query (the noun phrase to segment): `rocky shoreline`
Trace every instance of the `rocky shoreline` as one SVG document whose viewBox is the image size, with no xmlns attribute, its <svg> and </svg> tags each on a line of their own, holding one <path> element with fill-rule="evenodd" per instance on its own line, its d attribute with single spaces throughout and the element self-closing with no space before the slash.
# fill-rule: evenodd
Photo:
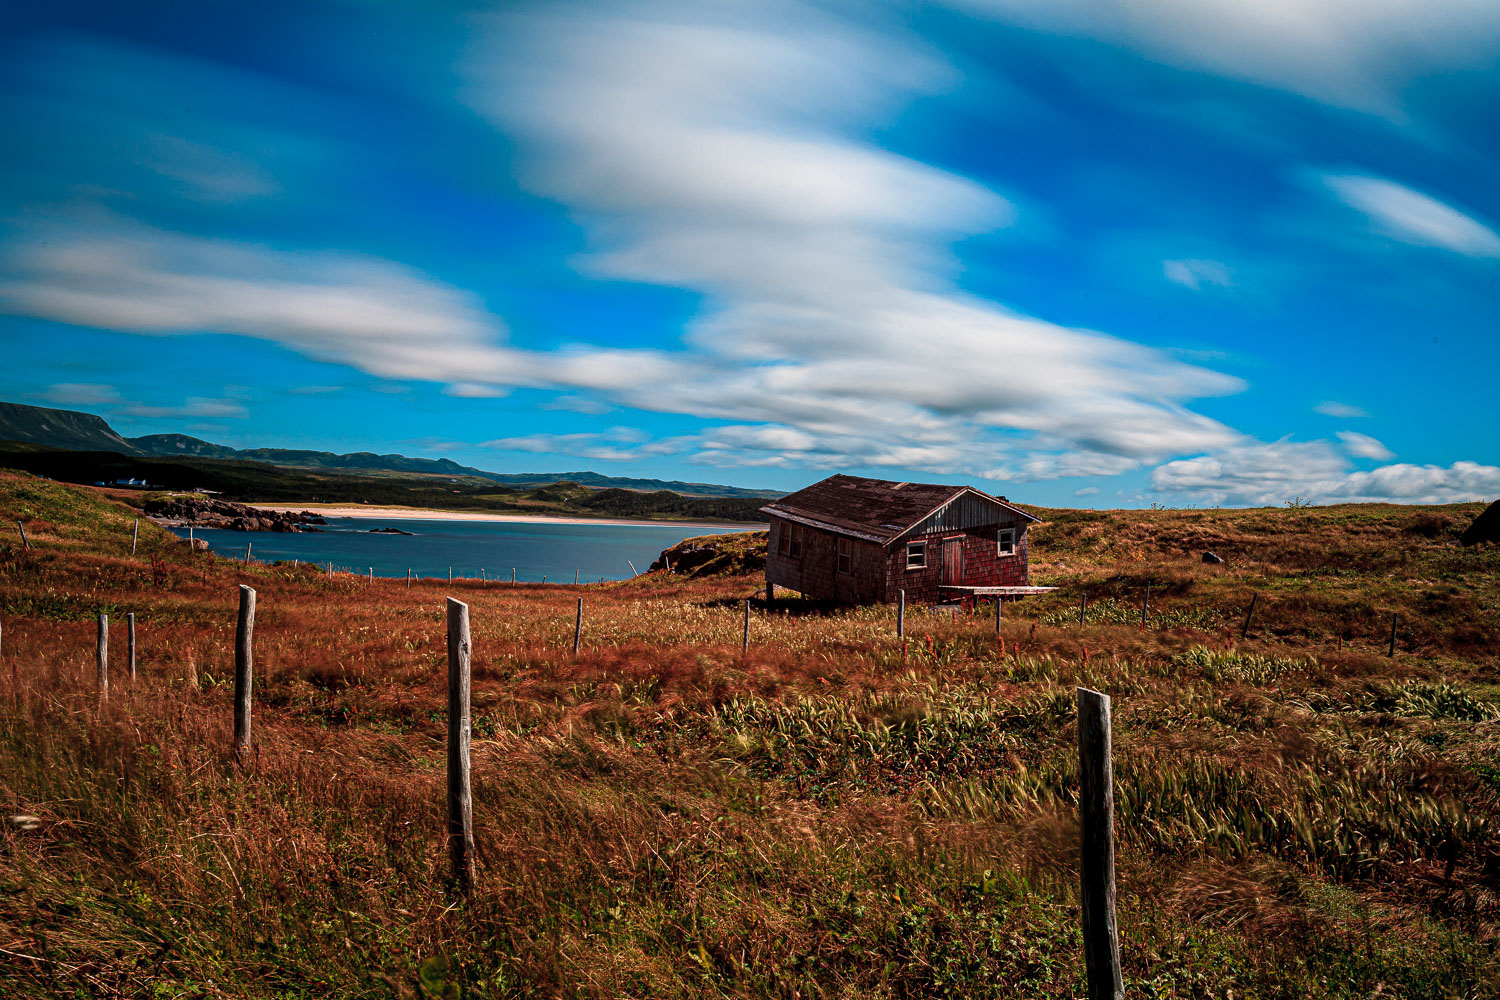
<svg viewBox="0 0 1500 1000">
<path fill-rule="evenodd" d="M 231 502 L 197 497 L 176 497 L 151 501 L 143 507 L 143 514 L 165 527 L 201 527 L 245 531 L 304 532 L 321 530 L 315 525 L 327 525 L 326 519 L 311 512 L 274 511 L 262 510 Z"/>
</svg>

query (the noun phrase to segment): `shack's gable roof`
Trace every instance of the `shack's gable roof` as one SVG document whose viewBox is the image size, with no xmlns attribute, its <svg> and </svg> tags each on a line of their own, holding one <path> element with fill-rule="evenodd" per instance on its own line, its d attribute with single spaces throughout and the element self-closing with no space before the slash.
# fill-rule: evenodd
<svg viewBox="0 0 1500 1000">
<path fill-rule="evenodd" d="M 762 513 L 880 544 L 887 544 L 901 536 L 939 509 L 965 493 L 974 494 L 1004 510 L 1032 521 L 1039 520 L 1007 502 L 970 487 L 937 484 L 905 483 L 841 475 L 835 475 L 759 508 Z"/>
</svg>

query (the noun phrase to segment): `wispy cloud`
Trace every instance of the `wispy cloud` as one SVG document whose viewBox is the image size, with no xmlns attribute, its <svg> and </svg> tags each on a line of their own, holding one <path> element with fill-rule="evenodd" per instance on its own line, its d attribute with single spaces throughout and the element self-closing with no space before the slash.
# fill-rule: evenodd
<svg viewBox="0 0 1500 1000">
<path fill-rule="evenodd" d="M 1473 257 L 1500 257 L 1500 235 L 1484 224 L 1435 198 L 1386 179 L 1372 176 L 1324 174 L 1323 181 L 1341 201 L 1364 214 L 1376 232 L 1412 244 L 1442 248 Z"/>
<path fill-rule="evenodd" d="M 1249 443 L 1209 455 L 1169 462 L 1152 470 L 1151 481 L 1155 490 L 1213 504 L 1279 505 L 1296 496 L 1320 502 L 1368 502 L 1443 503 L 1489 499 L 1500 492 L 1500 467 L 1462 460 L 1447 467 L 1432 465 L 1392 464 L 1365 471 L 1353 471 L 1349 462 L 1329 442 Z"/>
<path fill-rule="evenodd" d="M 63 406 L 103 406 L 115 404 L 120 401 L 120 394 L 116 388 L 109 385 L 93 383 L 57 383 L 48 387 L 41 395 L 46 401 Z"/>
<path fill-rule="evenodd" d="M 1220 261 L 1195 259 L 1163 261 L 1163 273 L 1167 280 L 1195 290 L 1200 290 L 1203 285 L 1226 287 L 1232 286 L 1232 280 L 1228 267 Z"/>
<path fill-rule="evenodd" d="M 1380 461 L 1386 461 L 1394 457 L 1394 453 L 1378 440 L 1368 435 L 1350 431 L 1341 431 L 1336 435 L 1343 444 L 1346 450 L 1352 456 Z"/>
<path fill-rule="evenodd" d="M 1364 409 L 1353 405 L 1335 401 L 1324 401 L 1314 407 L 1314 411 L 1320 414 L 1341 419 L 1366 418 L 1370 415 Z"/>
<path fill-rule="evenodd" d="M 966 179 L 858 140 L 859 122 L 949 82 L 950 71 L 913 38 L 864 32 L 794 3 L 733 10 L 657 3 L 583 15 L 568 8 L 499 18 L 471 61 L 472 103 L 521 144 L 524 183 L 570 207 L 595 236 L 598 250 L 581 263 L 593 274 L 691 289 L 705 296 L 704 317 L 690 327 L 668 392 L 659 380 L 610 390 L 617 403 L 726 420 L 760 430 L 706 435 L 701 461 L 728 464 L 857 463 L 975 474 L 996 468 L 1006 457 L 1099 451 L 1126 465 L 1233 441 L 1230 430 L 1184 408 L 1193 398 L 1239 391 L 1240 381 L 1099 332 L 1063 327 L 963 294 L 949 284 L 952 240 L 1007 224 L 1015 211 L 1004 197 Z M 612 358 L 586 354 L 577 359 L 618 369 L 630 354 Z M 817 438 L 818 448 L 787 447 L 796 435 Z M 561 370 L 556 381 L 586 382 Z"/>
<path fill-rule="evenodd" d="M 1405 87 L 1435 70 L 1490 66 L 1500 54 L 1500 6 L 1468 0 L 1426 0 L 1417 11 L 1410 4 L 1385 0 L 1138 0 L 1129 4 L 1104 4 L 1086 0 L 950 0 L 953 5 L 1001 20 L 1064 34 L 1082 35 L 1129 47 L 1164 62 L 1282 89 L 1332 104 L 1399 117 Z"/>
</svg>

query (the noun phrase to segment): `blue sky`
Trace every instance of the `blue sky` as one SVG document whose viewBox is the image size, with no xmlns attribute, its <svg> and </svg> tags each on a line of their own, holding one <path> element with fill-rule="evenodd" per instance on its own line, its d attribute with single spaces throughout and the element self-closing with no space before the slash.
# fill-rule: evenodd
<svg viewBox="0 0 1500 1000">
<path fill-rule="evenodd" d="M 832 472 L 975 484 L 1040 504 L 1103 506 L 1489 499 L 1500 494 L 1494 407 L 1500 321 L 1500 5 L 1476 2 L 1143 0 L 1127 6 L 1052 0 L 805 4 L 761 3 L 405 4 L 54 4 L 13 12 L 0 51 L 0 334 L 7 351 L 0 398 L 96 411 L 126 434 L 181 431 L 226 444 L 438 454 L 499 472 L 579 469 L 791 489 Z"/>
</svg>

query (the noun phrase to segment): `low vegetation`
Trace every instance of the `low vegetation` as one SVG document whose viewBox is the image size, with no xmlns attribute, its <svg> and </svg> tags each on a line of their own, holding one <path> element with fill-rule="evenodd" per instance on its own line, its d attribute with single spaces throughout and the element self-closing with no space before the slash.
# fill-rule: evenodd
<svg viewBox="0 0 1500 1000">
<path fill-rule="evenodd" d="M 756 574 L 648 575 L 631 582 L 581 587 L 328 579 L 305 567 L 242 565 L 190 552 L 148 523 L 131 558 L 133 512 L 87 491 L 0 472 L 0 516 L 26 521 L 32 552 L 13 530 L 0 543 L 0 949 L 0 995 L 76 997 L 1078 997 L 1083 989 L 1078 923 L 1074 687 L 1087 684 L 1114 696 L 1121 946 L 1130 997 L 1490 997 L 1500 992 L 1500 657 L 1500 550 L 1459 550 L 1452 538 L 1479 508 L 1340 507 L 1250 511 L 1045 512 L 1032 541 L 1034 578 L 1064 589 L 1007 607 L 1000 637 L 988 609 L 911 610 L 906 642 L 896 638 L 891 608 L 763 607 Z M 443 817 L 445 668 L 443 597 L 469 601 L 474 629 L 474 812 L 480 862 L 478 890 L 467 902 L 447 884 Z M 258 588 L 256 749 L 238 761 L 229 751 L 235 584 Z M 112 696 L 101 705 L 93 686 L 94 615 L 137 614 L 140 676 L 124 678 L 122 631 L 112 634 Z M 750 653 L 740 654 L 741 601 L 756 596 Z M 574 599 L 586 606 L 583 652 L 571 654 Z M 1240 636 L 1251 592 L 1260 594 L 1247 639 Z M 1397 657 L 1387 657 L 1391 613 L 1398 614 Z M 1153 585 L 1148 628 L 1139 616 L 1146 583 Z"/>
</svg>

